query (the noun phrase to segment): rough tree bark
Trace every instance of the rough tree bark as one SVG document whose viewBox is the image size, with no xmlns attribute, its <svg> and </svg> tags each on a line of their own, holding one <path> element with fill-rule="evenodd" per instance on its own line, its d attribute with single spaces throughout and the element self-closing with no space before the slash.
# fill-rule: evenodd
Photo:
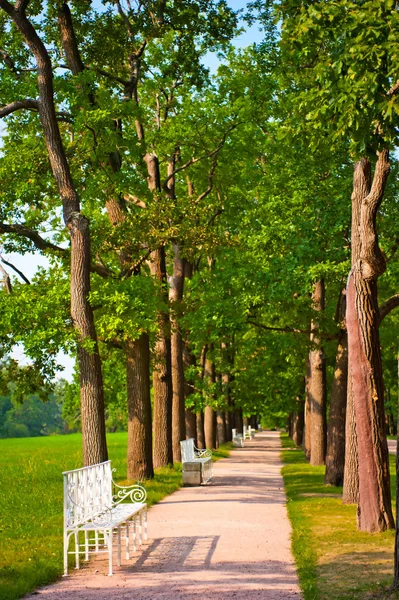
<svg viewBox="0 0 399 600">
<path fill-rule="evenodd" d="M 178 312 L 183 296 L 185 267 L 184 266 L 184 260 L 180 258 L 180 252 L 178 244 L 174 243 L 173 246 L 174 259 L 173 266 L 173 274 L 170 280 L 169 298 L 171 302 L 171 363 L 172 385 L 172 435 L 173 461 L 181 462 L 180 441 L 185 439 L 186 435 L 185 422 L 185 398 L 184 375 L 183 346 L 182 332 L 178 320 Z"/>
<path fill-rule="evenodd" d="M 310 460 L 311 442 L 311 408 L 309 391 L 310 379 L 310 371 L 309 354 L 306 359 L 306 365 L 305 388 L 305 400 L 304 417 L 305 429 L 303 437 L 303 445 L 305 453 L 305 456 L 308 461 Z"/>
<path fill-rule="evenodd" d="M 376 215 L 382 201 L 390 168 L 388 150 L 379 151 L 372 184 L 370 164 L 367 158 L 356 162 L 354 177 L 353 200 L 360 203 L 358 227 L 360 243 L 359 257 L 352 266 L 347 285 L 347 318 L 348 340 L 358 445 L 359 479 L 358 526 L 360 530 L 371 532 L 382 531 L 395 527 L 391 507 L 388 453 L 385 431 L 384 392 L 379 331 L 379 314 L 377 294 L 377 279 L 385 271 L 385 261 L 378 244 L 376 229 Z"/>
<path fill-rule="evenodd" d="M 399 392 L 398 394 L 398 426 L 397 430 L 396 451 L 396 529 L 395 534 L 394 557 L 394 578 L 393 587 L 396 591 L 399 587 Z M 399 385 L 399 354 L 397 358 L 398 380 Z"/>
<path fill-rule="evenodd" d="M 309 391 L 311 414 L 311 433 L 310 464 L 315 465 L 324 465 L 326 445 L 326 370 L 324 353 L 321 345 L 321 341 L 317 333 L 311 333 L 310 339 L 313 346 L 309 354 L 309 368 L 310 374 Z M 313 304 L 313 308 L 316 312 L 320 312 L 324 310 L 325 296 L 325 290 L 324 281 L 321 279 L 315 283 L 312 296 Z M 313 319 L 311 323 L 311 330 L 314 331 L 319 328 L 319 324 L 317 320 Z"/>
<path fill-rule="evenodd" d="M 225 415 L 224 411 L 217 411 L 217 434 L 218 444 L 224 444 L 226 441 L 225 428 Z"/>
<path fill-rule="evenodd" d="M 352 390 L 351 361 L 348 356 L 347 405 L 346 413 L 345 444 L 345 462 L 344 471 L 343 504 L 357 504 L 359 500 L 359 486 L 358 463 L 358 450 L 354 401 Z"/>
<path fill-rule="evenodd" d="M 332 385 L 330 403 L 330 414 L 328 423 L 326 463 L 325 484 L 339 486 L 343 485 L 345 461 L 345 434 L 347 397 L 348 363 L 347 335 L 345 322 L 346 298 L 344 293 L 341 293 L 339 304 L 339 314 L 338 319 L 341 324 L 340 336 L 338 342 L 335 367 Z"/>
<path fill-rule="evenodd" d="M 126 347 L 128 402 L 128 436 L 127 475 L 129 479 L 147 479 L 153 477 L 152 450 L 152 432 L 150 387 L 149 374 L 150 352 L 148 335 L 143 333 L 138 340 L 126 342 Z"/>
<path fill-rule="evenodd" d="M 301 446 L 303 441 L 304 425 L 304 403 L 303 399 L 297 398 L 297 410 L 294 414 L 292 426 L 292 438 L 296 446 Z"/>
<path fill-rule="evenodd" d="M 104 397 L 101 364 L 98 348 L 93 312 L 88 300 L 90 289 L 90 270 L 91 260 L 89 222 L 80 212 L 80 201 L 70 173 L 69 165 L 63 145 L 58 125 L 54 99 L 52 63 L 47 50 L 32 24 L 26 16 L 25 11 L 28 2 L 19 2 L 15 7 L 5 0 L 1 0 L 0 7 L 11 17 L 34 56 L 37 66 L 39 99 L 38 108 L 48 155 L 54 178 L 62 201 L 64 222 L 69 232 L 71 243 L 71 315 L 78 341 L 78 356 L 82 421 L 83 447 L 83 460 L 85 465 L 94 464 L 108 459 L 105 432 Z"/>
<path fill-rule="evenodd" d="M 205 447 L 208 449 L 211 449 L 215 447 L 216 430 L 215 425 L 216 425 L 214 411 L 212 407 L 208 405 L 205 407 L 204 414 Z M 215 382 L 215 371 L 213 362 L 209 358 L 207 353 L 205 359 L 205 366 L 204 377 L 208 380 L 211 385 Z"/>
<path fill-rule="evenodd" d="M 196 414 L 196 430 L 197 444 L 198 448 L 203 449 L 205 448 L 205 441 L 204 420 L 204 414 L 203 412 L 199 412 L 197 413 Z"/>
<path fill-rule="evenodd" d="M 165 311 L 159 311 L 158 318 L 159 331 L 156 341 L 154 351 L 153 383 L 154 395 L 154 420 L 153 424 L 154 434 L 154 441 L 153 458 L 155 467 L 165 466 L 173 463 L 172 438 L 171 434 L 172 422 L 172 396 L 171 373 L 171 349 L 169 333 L 169 314 Z M 152 253 L 152 259 L 150 265 L 152 275 L 160 282 L 162 286 L 166 286 L 165 248 L 161 247 Z"/>
</svg>

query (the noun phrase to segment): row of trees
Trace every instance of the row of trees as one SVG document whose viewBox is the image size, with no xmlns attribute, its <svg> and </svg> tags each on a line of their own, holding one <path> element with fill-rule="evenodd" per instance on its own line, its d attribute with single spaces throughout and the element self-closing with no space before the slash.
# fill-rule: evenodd
<svg viewBox="0 0 399 600">
<path fill-rule="evenodd" d="M 392 527 L 384 398 L 391 408 L 396 391 L 396 345 L 393 310 L 399 303 L 397 284 L 397 168 L 389 158 L 397 144 L 397 15 L 394 2 L 362 2 L 252 2 L 247 21 L 257 20 L 265 35 L 261 44 L 237 52 L 230 44 L 239 27 L 238 16 L 223 2 L 170 2 L 59 3 L 55 7 L 18 0 L 15 5 L 1 0 L 1 116 L 7 117 L 0 166 L 3 181 L 0 228 L 5 252 L 43 252 L 51 263 L 30 282 L 22 272 L 10 280 L 10 264 L 3 266 L 5 285 L 0 299 L 3 353 L 21 341 L 43 382 L 53 375 L 58 350 L 77 352 L 85 465 L 106 459 L 104 405 L 128 411 L 128 475 L 149 478 L 154 468 L 179 459 L 179 442 L 186 434 L 209 446 L 224 441 L 245 416 L 291 414 L 292 434 L 299 444 L 305 421 L 304 445 L 311 464 L 326 464 L 326 484 L 344 485 L 344 500 L 359 504 L 359 528 L 376 532 Z M 201 62 L 209 49 L 223 57 L 217 75 L 211 77 Z"/>
</svg>

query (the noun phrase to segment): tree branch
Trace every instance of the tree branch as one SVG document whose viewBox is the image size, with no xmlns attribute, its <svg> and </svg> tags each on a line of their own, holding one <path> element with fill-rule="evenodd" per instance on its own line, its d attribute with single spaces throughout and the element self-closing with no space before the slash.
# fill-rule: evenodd
<svg viewBox="0 0 399 600">
<path fill-rule="evenodd" d="M 285 327 L 273 327 L 258 323 L 247 318 L 247 323 L 268 331 L 274 331 L 288 333 L 303 334 L 309 336 L 312 334 L 317 334 L 321 338 L 328 340 L 335 340 L 339 338 L 339 334 L 328 334 L 322 333 L 317 329 L 307 329 L 303 330 L 287 326 Z"/>
<path fill-rule="evenodd" d="M 379 325 L 380 325 L 383 319 L 394 309 L 399 306 L 399 294 L 395 294 L 384 302 L 379 308 Z"/>
<path fill-rule="evenodd" d="M 196 158 L 192 158 L 184 164 L 177 168 L 166 177 L 162 184 L 162 187 L 167 193 L 168 189 L 167 184 L 169 180 L 173 177 L 179 172 L 198 162 L 207 158 L 211 158 L 219 153 L 226 141 L 228 134 L 238 126 L 238 122 L 229 128 L 224 134 L 220 143 L 217 148 L 207 154 L 201 156 Z"/>
<path fill-rule="evenodd" d="M 152 251 L 150 248 L 143 256 L 126 270 L 122 272 L 120 277 L 124 279 L 130 278 L 129 277 L 133 274 L 138 274 L 141 266 L 149 257 L 151 255 Z"/>
<path fill-rule="evenodd" d="M 14 270 L 29 286 L 31 283 L 27 277 L 14 265 L 6 260 L 5 260 L 3 256 L 0 256 L 1 261 L 8 266 Z"/>
<path fill-rule="evenodd" d="M 31 240 L 37 249 L 44 251 L 45 250 L 50 250 L 63 253 L 67 251 L 63 248 L 58 246 L 41 237 L 39 233 L 31 229 L 23 224 L 12 224 L 0 223 L 0 233 L 7 234 L 14 234 Z"/>
<path fill-rule="evenodd" d="M 0 108 L 0 117 L 4 117 L 17 111 L 23 109 L 37 111 L 39 110 L 39 104 L 38 100 L 28 98 L 28 99 L 13 102 L 7 105 Z"/>
</svg>

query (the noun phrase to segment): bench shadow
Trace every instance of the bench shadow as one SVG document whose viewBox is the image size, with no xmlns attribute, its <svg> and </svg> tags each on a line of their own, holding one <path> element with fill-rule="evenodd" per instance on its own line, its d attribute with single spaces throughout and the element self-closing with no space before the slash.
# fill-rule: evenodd
<svg viewBox="0 0 399 600">
<path fill-rule="evenodd" d="M 45 590 L 51 600 L 66 600 L 72 597 L 76 600 L 117 600 L 157 600 L 226 600 L 232 598 L 239 600 L 263 599 L 268 600 L 300 600 L 300 595 L 296 590 L 296 573 L 293 566 L 285 561 L 271 560 L 252 562 L 249 555 L 248 561 L 225 561 L 211 563 L 220 537 L 211 535 L 162 538 L 153 539 L 145 545 L 137 557 L 123 562 L 121 568 L 115 568 L 115 577 L 119 578 L 113 587 L 111 579 L 102 590 L 101 577 L 107 573 L 107 559 L 98 559 L 68 581 L 64 589 L 58 589 L 54 586 L 50 586 Z M 96 573 L 92 575 L 94 566 Z"/>
</svg>

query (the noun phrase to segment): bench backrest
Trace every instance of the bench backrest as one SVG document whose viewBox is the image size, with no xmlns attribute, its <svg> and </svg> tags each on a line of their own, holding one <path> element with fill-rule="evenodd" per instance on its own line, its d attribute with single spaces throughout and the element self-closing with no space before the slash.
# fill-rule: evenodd
<svg viewBox="0 0 399 600">
<path fill-rule="evenodd" d="M 195 439 L 191 438 L 187 440 L 185 440 L 180 442 L 182 463 L 189 462 L 193 462 L 195 459 L 194 444 L 194 440 Z"/>
<path fill-rule="evenodd" d="M 113 490 L 112 485 L 112 478 L 111 461 L 107 461 L 102 463 L 91 466 L 69 471 L 63 473 L 64 481 L 64 520 L 65 526 L 70 527 L 78 526 L 90 520 L 97 515 L 112 507 Z"/>
<path fill-rule="evenodd" d="M 232 438 L 234 439 L 237 435 L 237 429 L 235 428 L 233 429 L 232 430 Z"/>
</svg>

